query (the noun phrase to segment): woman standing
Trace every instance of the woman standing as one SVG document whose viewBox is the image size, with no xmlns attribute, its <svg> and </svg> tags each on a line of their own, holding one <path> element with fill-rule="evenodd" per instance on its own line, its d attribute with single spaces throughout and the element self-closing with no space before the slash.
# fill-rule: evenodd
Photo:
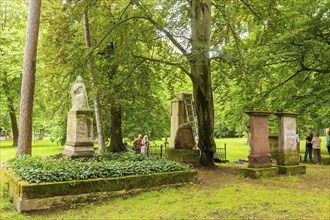
<svg viewBox="0 0 330 220">
<path fill-rule="evenodd" d="M 317 164 L 322 164 L 321 152 L 320 150 L 321 142 L 321 138 L 320 138 L 318 133 L 316 131 L 315 137 L 313 137 L 312 141 L 312 145 L 314 156 L 314 160 L 316 163 Z"/>
</svg>

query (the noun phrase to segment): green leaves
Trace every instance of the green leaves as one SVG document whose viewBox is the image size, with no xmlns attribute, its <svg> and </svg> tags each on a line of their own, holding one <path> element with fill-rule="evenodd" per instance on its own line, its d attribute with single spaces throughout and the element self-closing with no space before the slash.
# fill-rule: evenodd
<svg viewBox="0 0 330 220">
<path fill-rule="evenodd" d="M 42 157 L 20 156 L 8 161 L 9 170 L 22 179 L 30 183 L 51 182 L 57 182 L 75 180 L 93 179 L 97 178 L 116 177 L 166 172 L 186 170 L 189 168 L 177 162 L 151 157 L 147 157 L 130 151 L 123 153 L 114 153 L 102 155 L 98 155 L 92 158 L 83 158 L 73 159 L 59 155 L 47 157 Z"/>
</svg>

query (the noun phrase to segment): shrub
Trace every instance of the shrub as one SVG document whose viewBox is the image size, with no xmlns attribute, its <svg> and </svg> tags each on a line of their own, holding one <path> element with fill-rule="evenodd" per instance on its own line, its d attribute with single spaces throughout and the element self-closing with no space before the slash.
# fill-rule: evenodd
<svg viewBox="0 0 330 220">
<path fill-rule="evenodd" d="M 74 159 L 60 155 L 61 154 L 47 157 L 33 156 L 20 156 L 8 161 L 8 170 L 29 183 L 54 182 L 100 178 L 125 176 L 130 175 L 134 175 L 158 173 L 176 171 L 187 170 L 188 167 L 177 162 L 161 159 L 154 157 L 148 157 L 129 151 L 130 152 L 118 153 L 111 153 L 103 155 L 99 155 L 89 158 L 78 158 Z"/>
</svg>

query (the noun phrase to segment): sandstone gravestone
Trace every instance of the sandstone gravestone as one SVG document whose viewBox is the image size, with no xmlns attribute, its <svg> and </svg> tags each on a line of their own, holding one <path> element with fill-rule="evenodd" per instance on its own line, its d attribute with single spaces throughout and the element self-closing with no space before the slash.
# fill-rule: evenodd
<svg viewBox="0 0 330 220">
<path fill-rule="evenodd" d="M 306 166 L 299 166 L 300 159 L 299 150 L 296 143 L 296 118 L 297 114 L 292 112 L 281 112 L 276 114 L 278 116 L 279 144 L 279 150 L 277 158 L 277 164 L 279 168 L 279 172 L 283 174 L 289 173 L 292 174 L 302 174 L 306 173 Z"/>
<path fill-rule="evenodd" d="M 241 168 L 241 174 L 245 177 L 260 178 L 258 177 L 273 176 L 278 174 L 278 168 L 272 167 L 272 163 L 271 159 L 269 142 L 268 121 L 269 112 L 261 110 L 253 110 L 246 112 L 249 116 L 249 127 L 251 135 L 251 149 L 250 153 L 248 157 L 249 161 L 248 168 Z"/>
<path fill-rule="evenodd" d="M 93 136 L 93 112 L 89 109 L 87 96 L 86 89 L 81 76 L 78 76 L 76 82 L 72 86 L 71 90 L 72 100 L 72 108 L 68 114 L 67 121 L 67 133 L 66 142 L 62 154 L 73 157 L 93 156 L 94 152 Z"/>
<path fill-rule="evenodd" d="M 250 112 L 249 115 L 250 121 L 249 121 L 251 137 L 252 147 L 250 154 L 248 157 L 249 159 L 249 167 L 270 167 L 271 165 L 271 160 L 269 143 L 268 122 L 268 115 L 271 113 L 265 112 Z"/>
<path fill-rule="evenodd" d="M 199 163 L 200 153 L 199 149 L 195 149 L 196 144 L 194 138 L 193 132 L 186 128 L 187 125 L 182 125 L 188 123 L 188 119 L 187 112 L 187 105 L 185 106 L 186 103 L 189 103 L 191 108 L 192 98 L 192 94 L 185 92 L 181 92 L 176 95 L 176 97 L 171 103 L 171 135 L 170 144 L 169 148 L 166 148 L 165 153 L 165 158 L 169 160 L 173 160 L 186 163 Z M 180 126 L 182 128 L 178 131 Z"/>
<path fill-rule="evenodd" d="M 190 123 L 187 123 L 180 125 L 179 128 L 178 127 L 175 138 L 174 143 L 176 149 L 193 149 L 196 145 L 196 144 L 193 132 L 192 127 Z"/>
</svg>

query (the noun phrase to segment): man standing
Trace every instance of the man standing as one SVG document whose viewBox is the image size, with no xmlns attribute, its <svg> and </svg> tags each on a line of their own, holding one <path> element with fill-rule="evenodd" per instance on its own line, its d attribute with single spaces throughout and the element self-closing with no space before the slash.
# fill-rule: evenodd
<svg viewBox="0 0 330 220">
<path fill-rule="evenodd" d="M 306 149 L 304 157 L 304 162 L 307 162 L 307 155 L 309 155 L 309 158 L 310 162 L 313 162 L 312 157 L 312 144 L 313 134 L 311 131 L 308 136 L 306 138 Z"/>
</svg>

